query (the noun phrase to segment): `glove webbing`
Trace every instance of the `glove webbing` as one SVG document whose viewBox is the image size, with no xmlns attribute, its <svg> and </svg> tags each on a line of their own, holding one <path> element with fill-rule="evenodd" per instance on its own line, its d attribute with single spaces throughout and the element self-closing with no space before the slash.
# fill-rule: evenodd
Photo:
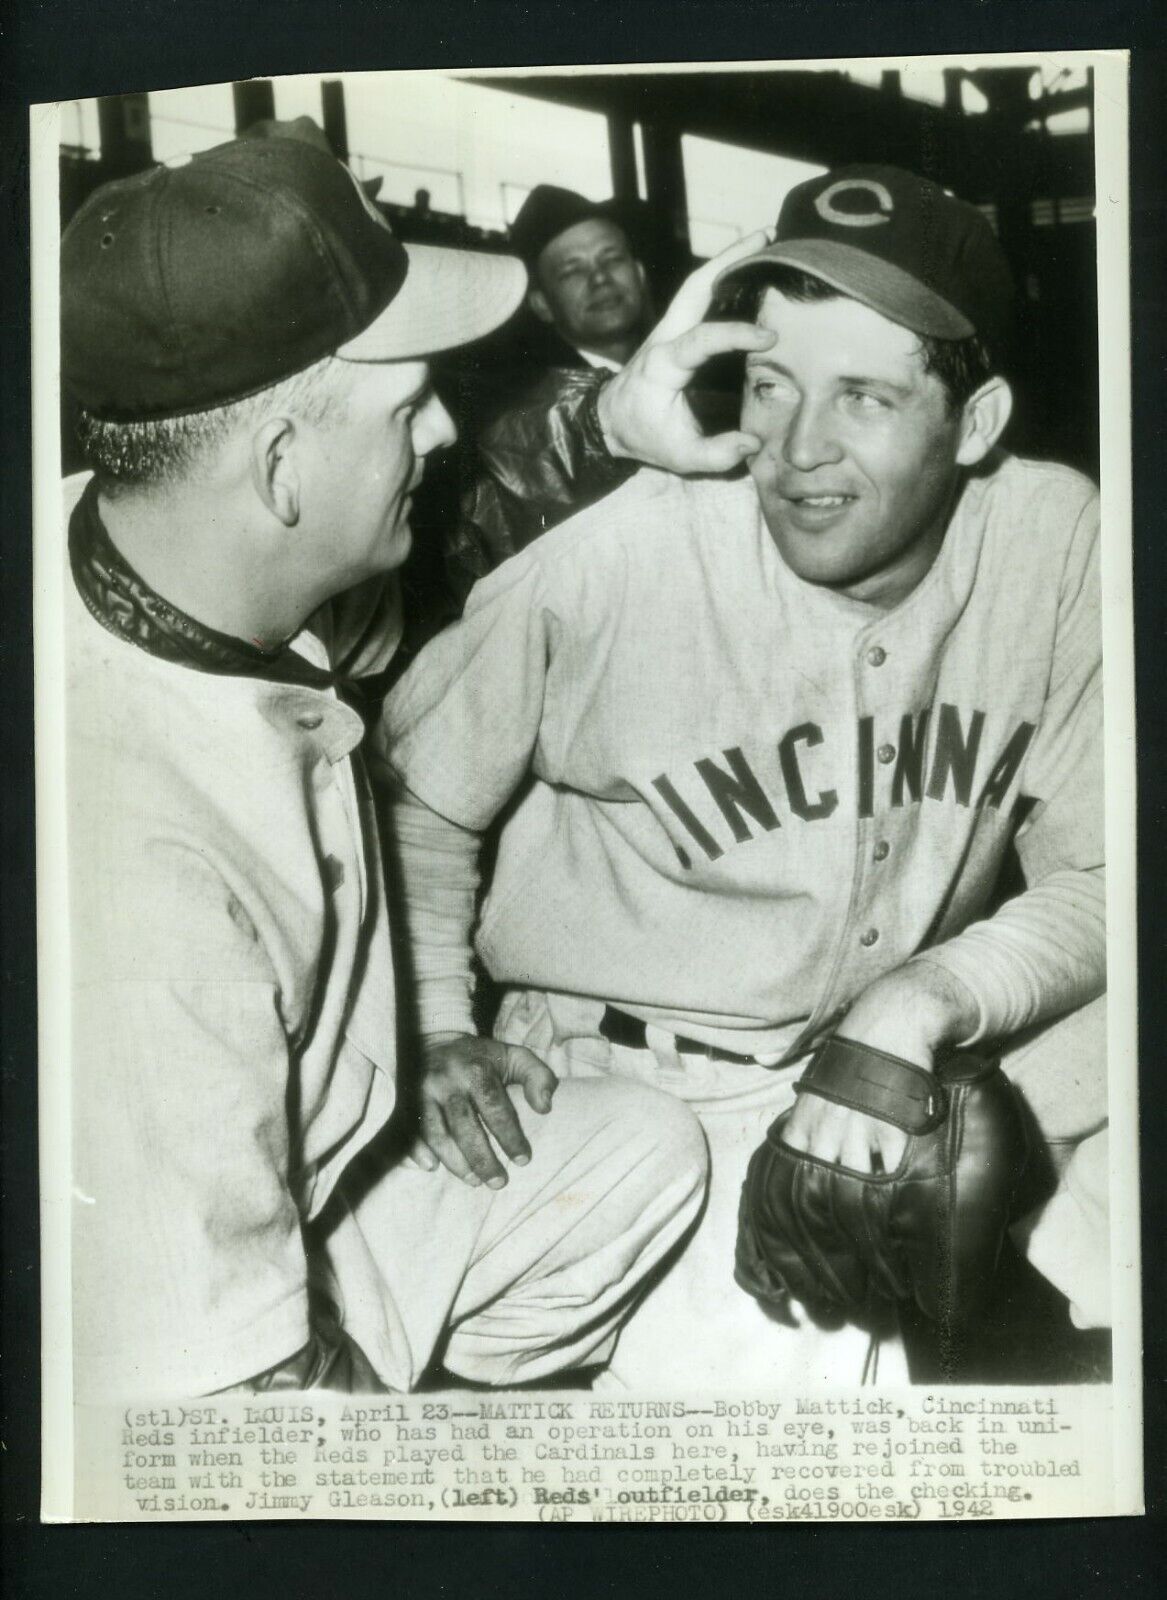
<svg viewBox="0 0 1167 1600">
<path fill-rule="evenodd" d="M 794 1085 L 795 1093 L 811 1092 L 827 1100 L 861 1112 L 895 1126 L 909 1134 L 922 1134 L 940 1125 L 947 1112 L 947 1096 L 936 1075 L 893 1055 L 836 1035 L 823 1043 L 816 1051 L 800 1080 Z"/>
</svg>

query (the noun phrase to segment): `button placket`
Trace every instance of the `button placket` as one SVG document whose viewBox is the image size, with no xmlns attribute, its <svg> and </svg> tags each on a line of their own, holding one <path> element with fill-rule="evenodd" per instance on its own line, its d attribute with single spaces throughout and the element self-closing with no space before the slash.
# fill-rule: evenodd
<svg viewBox="0 0 1167 1600">
<path fill-rule="evenodd" d="M 825 1009 L 827 995 L 864 986 L 870 980 L 863 969 L 868 966 L 857 953 L 856 945 L 868 950 L 880 939 L 879 929 L 869 927 L 860 932 L 858 925 L 872 889 L 873 860 L 883 860 L 890 849 L 885 840 L 872 841 L 873 819 L 859 812 L 855 820 L 855 853 L 849 905 L 817 1008 L 818 1024 L 810 1023 L 798 1042 L 809 1042 L 837 1027 L 849 1012 L 851 1003 L 838 1004 L 829 1011 Z M 882 666 L 888 659 L 885 646 L 874 644 L 865 648 L 860 646 L 852 658 L 855 712 L 860 718 L 877 716 L 879 707 L 872 703 L 873 698 L 883 699 L 887 685 L 881 685 L 879 696 L 874 696 L 875 686 L 867 674 L 867 668 Z M 896 758 L 895 745 L 883 744 L 874 753 L 877 760 L 885 766 Z"/>
</svg>

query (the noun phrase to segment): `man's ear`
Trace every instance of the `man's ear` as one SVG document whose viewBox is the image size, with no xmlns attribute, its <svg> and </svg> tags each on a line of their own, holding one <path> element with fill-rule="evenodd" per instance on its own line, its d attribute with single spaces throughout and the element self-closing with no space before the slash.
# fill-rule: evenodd
<svg viewBox="0 0 1167 1600">
<path fill-rule="evenodd" d="M 268 511 L 287 527 L 292 527 L 298 522 L 300 514 L 300 484 L 296 458 L 297 435 L 294 423 L 288 417 L 271 417 L 264 421 L 252 438 L 250 462 L 252 485 Z"/>
<path fill-rule="evenodd" d="M 554 314 L 549 302 L 541 289 L 536 287 L 531 287 L 528 292 L 527 303 L 536 317 L 545 323 L 550 324 L 554 322 Z"/>
<path fill-rule="evenodd" d="M 1013 397 L 1011 387 L 1003 377 L 993 376 L 965 403 L 962 416 L 961 437 L 956 459 L 959 465 L 970 467 L 979 464 L 990 452 L 1006 427 L 1012 411 Z"/>
</svg>

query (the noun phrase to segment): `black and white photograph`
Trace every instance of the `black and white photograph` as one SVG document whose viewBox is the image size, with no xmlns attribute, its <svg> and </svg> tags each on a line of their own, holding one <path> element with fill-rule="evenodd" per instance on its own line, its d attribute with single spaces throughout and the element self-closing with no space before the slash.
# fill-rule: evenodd
<svg viewBox="0 0 1167 1600">
<path fill-rule="evenodd" d="M 1132 1514 L 1140 1509 L 1125 53 L 314 74 L 125 93 L 34 108 L 37 683 L 45 1517 L 59 1521 L 341 1517 L 526 1521 L 854 1521 Z"/>
</svg>

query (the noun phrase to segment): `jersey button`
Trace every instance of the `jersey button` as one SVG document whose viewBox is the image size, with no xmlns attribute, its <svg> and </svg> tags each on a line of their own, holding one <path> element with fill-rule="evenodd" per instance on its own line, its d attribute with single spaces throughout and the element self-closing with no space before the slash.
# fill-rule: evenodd
<svg viewBox="0 0 1167 1600">
<path fill-rule="evenodd" d="M 859 939 L 862 946 L 869 948 L 875 944 L 879 938 L 879 931 L 875 928 L 869 928 L 863 932 Z"/>
<path fill-rule="evenodd" d="M 884 840 L 879 840 L 875 846 L 873 852 L 875 861 L 882 861 L 886 859 L 890 852 L 890 845 L 888 841 Z"/>
<path fill-rule="evenodd" d="M 297 716 L 296 722 L 299 727 L 306 731 L 313 731 L 320 727 L 323 721 L 323 713 L 311 712 Z"/>
<path fill-rule="evenodd" d="M 882 764 L 888 764 L 895 759 L 896 750 L 893 744 L 886 743 L 879 746 L 876 752 L 877 760 Z"/>
<path fill-rule="evenodd" d="M 880 667 L 886 660 L 886 652 L 880 645 L 875 645 L 867 652 L 867 661 L 874 667 Z"/>
</svg>

